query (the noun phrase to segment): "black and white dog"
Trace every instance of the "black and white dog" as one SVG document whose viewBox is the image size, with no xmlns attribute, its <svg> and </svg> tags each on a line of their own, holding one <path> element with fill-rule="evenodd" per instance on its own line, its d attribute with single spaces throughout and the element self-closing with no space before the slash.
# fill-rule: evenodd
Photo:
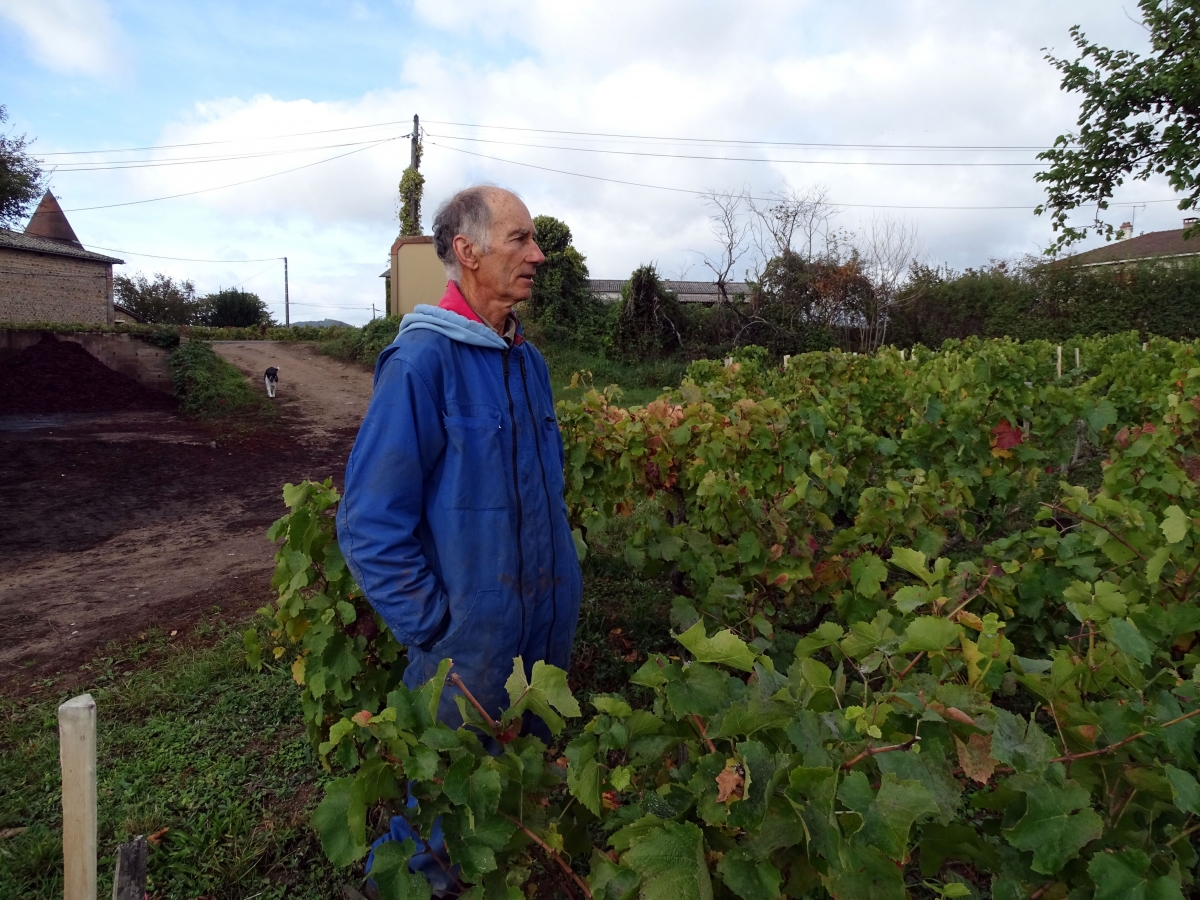
<svg viewBox="0 0 1200 900">
<path fill-rule="evenodd" d="M 267 368 L 265 372 L 265 384 L 268 396 L 274 399 L 276 389 L 278 382 L 278 368 L 273 366 Z"/>
</svg>

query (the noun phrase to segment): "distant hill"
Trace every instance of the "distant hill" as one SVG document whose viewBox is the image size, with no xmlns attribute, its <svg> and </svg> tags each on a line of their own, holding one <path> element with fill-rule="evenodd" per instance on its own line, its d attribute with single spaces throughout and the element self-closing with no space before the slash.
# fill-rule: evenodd
<svg viewBox="0 0 1200 900">
<path fill-rule="evenodd" d="M 295 322 L 291 323 L 293 327 L 353 327 L 346 323 L 338 320 L 328 319 Z"/>
</svg>

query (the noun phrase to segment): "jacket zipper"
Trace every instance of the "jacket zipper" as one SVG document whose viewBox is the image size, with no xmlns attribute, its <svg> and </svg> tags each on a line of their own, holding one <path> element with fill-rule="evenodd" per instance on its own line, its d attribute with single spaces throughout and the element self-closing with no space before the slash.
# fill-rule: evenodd
<svg viewBox="0 0 1200 900">
<path fill-rule="evenodd" d="M 540 431 L 528 391 L 528 382 L 524 354 L 520 354 L 518 358 L 525 400 L 531 423 L 534 429 L 535 446 L 550 525 L 552 608 L 551 624 L 547 636 L 545 658 L 549 658 L 551 641 L 556 626 L 557 614 L 557 564 L 553 506 L 546 479 L 543 457 L 540 445 Z"/>
<path fill-rule="evenodd" d="M 525 635 L 526 617 L 526 604 L 523 586 L 523 559 L 522 536 L 523 511 L 519 483 L 519 477 L 517 460 L 518 446 L 514 403 L 510 388 L 509 378 L 511 348 L 502 352 L 502 364 L 505 390 L 507 395 L 512 437 L 511 441 L 512 451 L 512 463 L 513 481 L 516 500 L 517 542 L 517 585 L 521 608 L 521 635 Z"/>
</svg>

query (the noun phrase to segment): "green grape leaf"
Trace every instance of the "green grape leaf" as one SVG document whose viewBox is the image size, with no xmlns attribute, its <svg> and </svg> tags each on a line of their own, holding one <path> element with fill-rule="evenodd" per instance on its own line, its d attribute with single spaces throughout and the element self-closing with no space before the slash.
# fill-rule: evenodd
<svg viewBox="0 0 1200 900">
<path fill-rule="evenodd" d="M 459 807 L 454 814 L 447 814 L 442 818 L 447 847 L 452 861 L 462 867 L 463 873 L 469 880 L 475 880 L 497 868 L 495 853 L 503 849 L 517 827 L 506 819 L 495 816 L 482 820 L 473 817 L 469 808 Z"/>
<path fill-rule="evenodd" d="M 927 558 L 924 553 L 908 548 L 899 547 L 893 549 L 889 562 L 898 567 L 903 569 L 920 578 L 928 584 L 930 576 L 927 565 Z"/>
<path fill-rule="evenodd" d="M 1108 624 L 1112 631 L 1112 638 L 1117 647 L 1144 665 L 1150 664 L 1152 657 L 1152 649 L 1131 619 L 1119 619 L 1113 618 Z"/>
<path fill-rule="evenodd" d="M 590 734 L 584 734 L 567 744 L 564 752 L 568 762 L 567 782 L 569 791 L 594 815 L 600 816 L 601 788 L 602 774 L 596 756 L 598 745 L 595 737 Z"/>
<path fill-rule="evenodd" d="M 1034 721 L 1028 721 L 998 707 L 994 711 L 995 719 L 990 752 L 991 757 L 999 762 L 1010 765 L 1020 773 L 1040 773 L 1055 755 L 1056 748 L 1051 739 Z"/>
<path fill-rule="evenodd" d="M 656 827 L 643 830 L 636 841 L 624 854 L 621 862 L 639 874 L 642 884 L 639 896 L 642 900 L 712 900 L 713 892 L 704 853 L 703 834 L 695 824 L 656 820 L 662 823 Z"/>
<path fill-rule="evenodd" d="M 709 639 L 706 634 L 703 622 L 698 621 L 684 633 L 677 636 L 677 640 L 700 662 L 722 664 L 748 672 L 752 672 L 758 655 L 743 641 L 731 631 L 726 629 L 718 632 Z"/>
<path fill-rule="evenodd" d="M 870 598 L 879 593 L 881 584 L 887 580 L 887 568 L 881 559 L 873 553 L 865 553 L 854 560 L 850 567 L 850 574 L 856 592 L 865 597 Z"/>
<path fill-rule="evenodd" d="M 1167 876 L 1156 876 L 1150 869 L 1150 858 L 1140 850 L 1123 850 L 1115 852 L 1097 853 L 1088 865 L 1088 873 L 1097 886 L 1094 900 L 1184 900 L 1179 883 Z"/>
<path fill-rule="evenodd" d="M 723 856 L 717 866 L 717 870 L 726 887 L 744 900 L 775 900 L 779 897 L 782 879 L 779 870 L 769 862 L 757 860 L 741 848 L 737 848 Z"/>
<path fill-rule="evenodd" d="M 893 603 L 902 614 L 910 614 L 928 602 L 930 598 L 928 589 L 914 585 L 906 585 L 895 592 L 892 597 Z"/>
<path fill-rule="evenodd" d="M 1165 770 L 1166 777 L 1170 785 L 1176 806 L 1183 811 L 1196 815 L 1200 815 L 1200 785 L 1194 776 L 1187 772 L 1170 765 L 1166 765 Z"/>
<path fill-rule="evenodd" d="M 919 651 L 934 652 L 940 651 L 952 644 L 957 644 L 961 633 L 961 627 L 947 619 L 927 616 L 917 618 L 910 622 L 904 636 L 905 640 L 898 649 L 903 653 Z"/>
<path fill-rule="evenodd" d="M 368 849 L 365 838 L 365 826 L 366 808 L 361 789 L 356 789 L 356 779 L 352 776 L 334 780 L 327 785 L 325 796 L 314 812 L 312 822 L 327 856 L 335 867 L 346 866 L 365 856 Z"/>
<path fill-rule="evenodd" d="M 938 813 L 938 806 L 932 794 L 917 781 L 897 779 L 895 775 L 888 773 L 883 775 L 879 790 L 865 815 L 861 839 L 879 849 L 892 858 L 901 861 L 905 860 L 910 829 L 917 820 Z"/>
<path fill-rule="evenodd" d="M 1166 508 L 1160 528 L 1168 543 L 1175 544 L 1183 540 L 1191 523 L 1190 519 L 1178 505 L 1172 505 Z"/>
<path fill-rule="evenodd" d="M 393 765 L 381 758 L 376 756 L 366 760 L 359 769 L 357 774 L 363 785 L 364 801 L 367 806 L 373 806 L 381 800 L 399 798 L 400 791 Z"/>
<path fill-rule="evenodd" d="M 598 850 L 593 850 L 589 868 L 588 881 L 594 898 L 598 900 L 632 900 L 636 896 L 639 878 L 633 870 L 615 863 Z"/>
<path fill-rule="evenodd" d="M 431 885 L 422 874 L 409 872 L 409 860 L 417 849 L 413 840 L 407 839 L 402 842 L 391 840 L 383 842 L 375 850 L 370 875 L 378 890 L 381 900 L 431 900 Z"/>
<path fill-rule="evenodd" d="M 906 896 L 903 878 L 903 869 L 874 847 L 858 843 L 852 843 L 846 852 L 838 859 L 829 861 L 829 871 L 822 879 L 828 892 L 840 900 L 858 900 L 863 897 L 872 900 L 903 900 Z"/>
<path fill-rule="evenodd" d="M 1108 399 L 1101 399 L 1091 406 L 1086 415 L 1087 421 L 1091 429 L 1097 432 L 1116 423 L 1118 419 L 1118 413 L 1116 407 Z"/>
<path fill-rule="evenodd" d="M 1146 564 L 1146 580 L 1151 584 L 1156 584 L 1160 577 L 1163 569 L 1170 558 L 1170 547 L 1160 547 L 1153 555 Z"/>
<path fill-rule="evenodd" d="M 592 698 L 592 704 L 599 712 L 617 718 L 625 718 L 631 716 L 632 708 L 626 700 L 616 695 L 597 695 Z"/>
<path fill-rule="evenodd" d="M 512 706 L 503 716 L 506 724 L 528 710 L 541 718 L 554 735 L 559 735 L 565 725 L 565 721 L 558 713 L 568 717 L 577 717 L 581 715 L 581 711 L 568 686 L 565 671 L 539 660 L 534 663 L 531 680 L 526 679 L 522 657 L 515 657 L 512 673 L 505 684 Z"/>
<path fill-rule="evenodd" d="M 1026 794 L 1026 811 L 1019 821 L 1005 833 L 1009 843 L 1019 849 L 1033 852 L 1032 869 L 1046 875 L 1054 875 L 1087 844 L 1102 835 L 1104 821 L 1091 809 L 1089 792 L 1077 783 L 1061 781 L 1061 777 L 1036 778 L 1028 775 L 1016 775 L 1008 780 L 1007 786 Z M 1055 768 L 1047 774 L 1054 776 Z"/>
</svg>

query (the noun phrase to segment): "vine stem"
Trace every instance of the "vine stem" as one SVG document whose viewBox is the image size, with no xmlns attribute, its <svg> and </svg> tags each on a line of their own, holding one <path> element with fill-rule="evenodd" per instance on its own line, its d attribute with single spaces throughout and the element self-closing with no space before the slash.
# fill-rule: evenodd
<svg viewBox="0 0 1200 900">
<path fill-rule="evenodd" d="M 1149 736 L 1152 732 L 1142 731 L 1103 748 L 1076 754 L 1071 753 L 1049 760 L 1049 762 L 1064 762 L 1069 763 L 1077 760 L 1101 755 L 1112 752 L 1141 738 Z M 1163 723 L 1159 728 L 1166 728 L 1200 715 L 1200 708 Z"/>
<path fill-rule="evenodd" d="M 920 651 L 899 674 L 897 677 L 901 680 L 906 677 L 919 660 L 925 655 L 925 651 Z"/>
<path fill-rule="evenodd" d="M 716 753 L 717 749 L 714 743 L 707 735 L 706 730 L 699 716 L 693 713 L 691 717 L 699 732 L 701 738 L 704 742 L 707 748 L 710 753 Z"/>
<path fill-rule="evenodd" d="M 921 740 L 917 735 L 911 739 L 901 744 L 891 745 L 880 747 L 868 747 L 855 756 L 843 763 L 842 768 L 848 770 L 864 759 L 876 755 L 891 752 L 908 750 Z"/>
<path fill-rule="evenodd" d="M 1200 824 L 1196 824 L 1188 828 L 1177 835 L 1169 841 L 1168 841 L 1166 846 L 1170 846 L 1181 839 L 1188 836 L 1197 831 L 1200 830 Z"/>
<path fill-rule="evenodd" d="M 593 896 L 586 882 L 582 880 L 566 862 L 535 833 L 518 820 L 504 813 L 507 818 L 532 840 L 551 858 L 556 862 L 563 872 L 568 874 L 589 900 L 593 900 Z"/>
<path fill-rule="evenodd" d="M 483 718 L 493 733 L 493 736 L 497 735 L 500 730 L 498 725 L 492 717 L 473 695 L 469 690 L 461 678 L 457 673 L 451 672 L 447 678 L 448 682 L 459 689 L 468 701 Z"/>
<path fill-rule="evenodd" d="M 998 571 L 997 567 L 993 567 L 987 572 L 976 591 L 968 597 L 957 607 L 946 618 L 951 620 L 971 602 L 975 599 L 982 595 L 993 574 Z"/>
</svg>

